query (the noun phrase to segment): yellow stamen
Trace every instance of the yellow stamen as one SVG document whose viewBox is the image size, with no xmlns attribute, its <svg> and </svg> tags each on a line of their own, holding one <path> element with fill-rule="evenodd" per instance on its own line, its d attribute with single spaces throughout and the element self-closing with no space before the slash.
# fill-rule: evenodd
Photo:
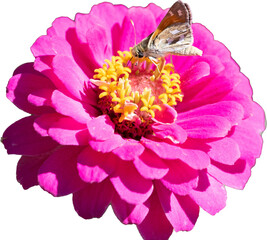
<svg viewBox="0 0 267 240">
<path fill-rule="evenodd" d="M 165 64 L 165 59 L 159 59 L 154 72 L 151 68 L 153 65 L 150 59 L 144 58 L 140 59 L 132 56 L 131 51 L 118 51 L 118 56 L 113 56 L 110 60 L 106 59 L 105 62 L 101 68 L 95 70 L 95 74 L 92 81 L 100 89 L 99 99 L 107 98 L 109 101 L 110 109 L 113 110 L 115 114 L 120 114 L 118 120 L 121 122 L 126 119 L 130 119 L 134 116 L 138 116 L 143 121 L 143 117 L 149 116 L 154 119 L 156 110 L 161 111 L 161 103 L 173 106 L 182 101 L 183 97 L 180 86 L 180 76 L 176 73 L 172 64 Z M 152 83 L 146 87 L 136 90 L 132 85 L 132 80 L 138 78 L 143 79 L 144 74 L 146 80 Z M 139 113 L 146 112 L 147 114 L 143 115 Z M 158 96 L 154 95 L 156 92 Z"/>
</svg>

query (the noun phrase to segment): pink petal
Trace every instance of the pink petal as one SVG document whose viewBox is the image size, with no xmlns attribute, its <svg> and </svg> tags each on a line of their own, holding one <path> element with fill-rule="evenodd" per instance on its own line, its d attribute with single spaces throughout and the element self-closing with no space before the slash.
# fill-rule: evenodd
<svg viewBox="0 0 267 240">
<path fill-rule="evenodd" d="M 42 36 L 40 36 L 35 42 L 32 46 L 31 49 L 32 52 L 35 57 L 41 56 L 52 55 L 56 55 L 56 53 L 52 46 L 52 44 L 51 37 L 46 35 Z"/>
<path fill-rule="evenodd" d="M 55 89 L 47 89 L 43 88 L 45 89 L 40 89 L 33 91 L 29 94 L 27 99 L 28 101 L 28 102 L 37 107 L 47 106 L 51 106 L 52 107 L 51 101 L 51 97 L 54 90 Z M 52 112 L 52 109 L 51 110 Z"/>
<path fill-rule="evenodd" d="M 98 115 L 99 113 L 96 109 L 88 104 L 75 100 L 67 96 L 61 92 L 57 90 L 55 90 L 52 95 L 52 103 L 58 113 L 71 117 L 77 121 L 78 122 L 86 124 L 88 120 L 89 120 Z"/>
<path fill-rule="evenodd" d="M 42 137 L 34 130 L 33 125 L 35 117 L 31 116 L 19 120 L 7 128 L 3 134 L 2 141 L 4 145 L 7 150 L 8 154 L 27 155 L 33 156 L 35 155 L 39 155 L 44 153 L 49 152 L 56 148 L 59 145 L 49 137 Z"/>
<path fill-rule="evenodd" d="M 125 140 L 118 134 L 113 134 L 110 139 L 103 141 L 99 141 L 89 140 L 89 144 L 94 150 L 99 152 L 106 153 L 110 152 L 118 147 L 123 145 L 124 144 L 126 140 Z"/>
<path fill-rule="evenodd" d="M 7 98 L 11 101 L 19 108 L 22 110 L 32 114 L 39 114 L 44 112 L 47 111 L 47 107 L 45 108 L 40 108 L 33 105 L 29 103 L 28 99 L 28 95 L 32 93 L 34 91 L 45 88 L 51 89 L 55 88 L 54 87 L 50 80 L 39 74 L 25 73 L 21 73 L 23 74 L 18 74 L 14 76 L 10 79 L 8 84 L 7 87 Z"/>
<path fill-rule="evenodd" d="M 102 66 L 104 62 L 105 59 L 111 59 L 112 55 L 112 47 L 106 33 L 106 29 L 99 25 L 92 22 L 90 28 L 87 29 L 86 38 L 88 44 L 89 50 L 93 53 L 90 57 L 92 58 L 92 61 L 96 63 L 96 65 Z"/>
<path fill-rule="evenodd" d="M 233 165 L 227 165 L 212 161 L 212 163 L 208 168 L 208 173 L 211 175 L 223 184 L 230 187 L 238 189 L 243 189 L 245 186 L 248 180 L 251 175 L 251 170 L 245 160 L 240 159 Z"/>
<path fill-rule="evenodd" d="M 115 127 L 113 122 L 111 121 L 109 116 L 107 115 L 101 115 L 101 116 L 94 118 L 87 122 L 87 126 L 89 133 L 89 134 L 92 139 L 92 140 L 103 141 L 110 139 L 114 133 L 114 131 Z"/>
<path fill-rule="evenodd" d="M 174 108 L 168 105 L 164 104 L 162 104 L 161 106 L 160 104 L 161 110 L 161 111 L 156 110 L 155 112 L 155 116 L 154 121 L 161 124 L 167 123 L 171 124 L 174 123 L 177 117 L 177 113 Z"/>
<path fill-rule="evenodd" d="M 217 103 L 205 105 L 197 108 L 195 108 L 186 112 L 180 113 L 178 116 L 178 121 L 181 120 L 189 118 L 194 118 L 205 115 L 213 115 L 220 116 L 225 118 L 230 121 L 232 125 L 236 125 L 243 119 L 244 115 L 244 111 L 242 107 L 239 103 L 232 101 L 222 101 Z"/>
<path fill-rule="evenodd" d="M 199 186 L 195 189 L 192 190 L 189 194 L 192 199 L 203 209 L 210 214 L 214 215 L 224 208 L 226 205 L 227 193 L 225 188 L 224 185 L 219 182 L 213 178 L 213 177 L 206 173 L 206 171 L 201 171 L 199 177 Z M 206 187 L 202 188 L 204 187 L 202 186 L 208 186 Z"/>
<path fill-rule="evenodd" d="M 13 73 L 13 77 L 14 76 L 18 74 L 25 73 L 36 74 L 42 76 L 42 74 L 34 69 L 34 63 L 32 62 L 27 62 L 29 63 L 25 63 L 17 67 Z"/>
<path fill-rule="evenodd" d="M 65 17 L 60 17 L 56 19 L 55 19 L 52 24 L 52 28 L 51 26 L 47 31 L 48 35 L 51 36 L 58 36 L 62 38 L 66 39 L 67 35 L 67 33 L 71 31 L 75 26 L 75 25 L 74 21 L 69 18 Z"/>
<path fill-rule="evenodd" d="M 223 63 L 232 60 L 230 51 L 221 43 L 217 41 L 215 41 L 212 33 L 204 26 L 200 24 L 196 23 L 195 22 L 192 26 L 194 34 L 194 46 L 204 50 L 204 54 L 210 55 L 214 55 L 218 56 Z"/>
<path fill-rule="evenodd" d="M 104 214 L 110 203 L 114 192 L 113 188 L 111 184 L 108 180 L 106 180 L 100 183 L 86 184 L 85 187 L 78 191 L 74 193 L 73 194 L 73 204 L 76 211 L 79 215 L 80 216 L 86 219 L 96 218 L 100 218 Z"/>
<path fill-rule="evenodd" d="M 166 216 L 176 232 L 181 231 L 188 231 L 192 230 L 196 222 L 199 215 L 199 206 L 188 196 L 178 196 L 164 187 L 160 182 L 156 182 L 156 190 L 158 194 L 159 199 Z"/>
<path fill-rule="evenodd" d="M 207 143 L 208 146 L 210 146 L 210 151 L 209 149 L 208 155 L 214 160 L 221 163 L 229 165 L 233 165 L 240 157 L 240 152 L 238 144 L 232 139 L 227 137 L 216 141 L 210 142 Z"/>
<path fill-rule="evenodd" d="M 157 194 L 155 192 L 150 198 L 147 203 L 150 203 L 149 211 L 145 219 L 137 227 L 144 240 L 168 240 L 171 234 L 172 234 L 173 228 L 170 223 L 166 217 L 158 198 Z"/>
<path fill-rule="evenodd" d="M 166 10 L 164 10 L 160 7 L 153 3 L 149 3 L 146 8 L 150 10 L 153 15 L 154 15 L 155 19 L 157 19 L 161 17 L 162 16 L 161 20 L 160 18 L 159 20 L 157 23 L 158 26 L 160 22 L 163 18 L 164 17 L 163 14 L 166 14 Z"/>
<path fill-rule="evenodd" d="M 143 153 L 138 157 L 133 162 L 137 170 L 144 178 L 151 179 L 160 179 L 167 174 L 168 170 L 169 170 L 167 164 L 166 164 L 162 161 L 160 157 L 159 157 L 149 149 L 145 149 Z"/>
<path fill-rule="evenodd" d="M 127 162 L 121 161 L 118 164 L 117 170 L 111 175 L 110 179 L 115 189 L 121 198 L 128 203 L 133 204 L 140 204 L 144 202 L 148 199 L 151 194 L 153 190 L 153 185 L 151 180 L 144 179 L 136 170 L 131 162 Z"/>
<path fill-rule="evenodd" d="M 84 183 L 79 177 L 78 172 L 76 167 L 77 163 L 77 155 L 81 152 L 82 148 L 76 147 L 61 147 L 56 151 L 49 156 L 39 169 L 38 178 L 39 183 L 42 188 L 50 193 L 54 196 L 63 196 L 77 191 L 84 187 Z"/>
<path fill-rule="evenodd" d="M 87 130 L 86 125 L 77 122 L 73 119 L 68 117 L 62 117 L 56 122 L 51 125 L 48 131 L 48 135 L 54 139 L 56 141 L 62 145 L 87 145 L 89 136 Z"/>
<path fill-rule="evenodd" d="M 106 31 L 108 41 L 111 45 L 113 49 L 113 55 L 117 55 L 117 51 L 120 50 L 119 45 L 120 38 L 121 34 L 121 26 L 124 18 L 127 13 L 128 9 L 128 8 L 123 5 L 114 5 L 110 3 L 104 2 L 93 6 L 90 13 L 91 16 L 96 16 L 102 20 L 101 25 L 102 26 L 103 26 Z M 103 12 L 105 12 L 104 16 Z M 120 12 L 120 14 L 117 13 Z"/>
<path fill-rule="evenodd" d="M 65 56 L 56 55 L 53 59 L 52 66 L 53 66 L 53 70 L 55 74 L 65 89 L 64 94 L 66 90 L 68 92 L 78 99 L 82 99 L 85 83 L 90 80 L 89 79 L 84 73 L 80 67 L 70 58 Z"/>
<path fill-rule="evenodd" d="M 251 167 L 255 165 L 255 160 L 260 156 L 262 148 L 263 141 L 261 135 L 258 133 L 261 132 L 264 127 L 263 118 L 258 123 L 253 119 L 248 119 L 244 121 L 239 125 L 235 127 L 235 128 L 230 136 L 230 138 L 234 140 L 238 145 L 240 150 L 241 155 L 241 159 L 245 159 L 249 165 Z M 257 117 L 261 116 L 260 112 Z"/>
<path fill-rule="evenodd" d="M 142 138 L 141 141 L 143 145 L 147 148 L 151 150 L 155 153 L 161 158 L 166 159 L 178 159 L 179 157 L 180 156 L 176 153 L 181 149 L 176 145 L 170 144 L 166 142 L 161 142 L 150 140 L 151 139 Z"/>
<path fill-rule="evenodd" d="M 118 194 L 115 193 L 112 199 L 112 207 L 114 212 L 120 221 L 124 224 L 139 224 L 143 221 L 147 214 L 149 210 L 148 206 L 147 206 L 143 203 L 136 205 L 130 204 L 124 201 L 120 198 Z"/>
<path fill-rule="evenodd" d="M 48 114 L 43 114 L 39 117 L 35 118 L 33 125 L 35 131 L 39 133 L 42 136 L 49 136 L 48 134 L 48 130 L 55 122 L 59 121 L 62 117 L 63 116 L 57 113 L 46 113 Z"/>
<path fill-rule="evenodd" d="M 144 150 L 145 149 L 143 145 L 137 141 L 132 139 L 127 139 L 122 146 L 118 147 L 112 151 L 115 155 L 117 155 L 120 159 L 128 161 L 132 161 L 133 160 L 142 154 Z"/>
<path fill-rule="evenodd" d="M 181 119 L 177 120 L 177 124 L 187 131 L 188 137 L 195 138 L 203 139 L 210 138 L 217 138 L 224 137 L 227 135 L 231 128 L 231 123 L 225 118 L 220 116 L 210 115 L 201 115 L 203 116 L 194 117 L 186 119 Z"/>
<path fill-rule="evenodd" d="M 181 146 L 181 147 L 177 145 L 173 145 L 165 142 L 158 142 L 149 140 L 144 138 L 142 141 L 145 146 L 146 147 L 150 149 L 155 153 L 161 158 L 166 159 L 172 159 L 176 160 L 179 159 L 191 167 L 195 169 L 201 169 L 205 168 L 209 165 L 210 161 L 210 159 L 206 153 L 201 150 L 195 149 L 199 146 L 197 146 L 191 142 L 189 142 Z"/>
<path fill-rule="evenodd" d="M 180 127 L 179 125 L 175 124 L 169 124 L 171 125 L 163 124 L 154 124 L 153 123 L 152 128 L 155 134 L 158 138 L 165 139 L 169 139 L 174 143 L 183 143 L 185 142 L 187 138 L 187 134 L 185 130 Z"/>
<path fill-rule="evenodd" d="M 234 87 L 238 80 L 234 78 L 231 74 L 231 69 L 228 69 L 227 72 L 224 72 L 214 77 L 205 78 L 201 80 L 203 82 L 193 84 L 192 87 L 188 87 L 187 91 L 183 90 L 184 96 L 183 103 L 179 105 L 178 112 L 182 112 L 186 111 L 208 104 L 214 103 L 219 101 L 232 91 Z"/>
<path fill-rule="evenodd" d="M 181 74 L 181 79 L 183 79 L 182 85 L 183 93 L 187 93 L 184 98 L 191 97 L 198 93 L 199 89 L 202 89 L 205 83 L 207 83 L 209 79 L 206 77 L 210 75 L 211 68 L 209 64 L 205 62 L 199 61 L 199 57 L 191 57 L 188 59 L 179 59 L 182 57 L 177 57 L 179 58 L 174 58 L 174 63 L 177 68 Z"/>
<path fill-rule="evenodd" d="M 187 195 L 191 190 L 197 186 L 198 180 L 198 171 L 191 168 L 187 165 L 178 160 L 176 161 L 168 161 L 169 171 L 161 180 L 161 181 L 165 187 L 169 189 L 171 191 L 179 195 Z"/>
<path fill-rule="evenodd" d="M 135 40 L 135 35 L 133 27 L 131 21 L 132 20 L 135 26 L 135 29 L 139 29 L 136 32 L 136 42 L 138 43 L 152 33 L 156 28 L 155 18 L 154 17 L 150 10 L 146 9 L 142 9 L 142 11 L 139 10 L 141 9 L 137 7 L 133 7 L 128 10 L 128 14 L 125 17 L 122 25 L 120 46 L 120 50 L 124 51 L 135 45 L 134 38 Z"/>
<path fill-rule="evenodd" d="M 173 56 L 173 62 L 175 67 L 179 73 L 181 77 L 185 82 L 183 84 L 183 88 L 194 87 L 194 83 L 200 84 L 198 83 L 202 82 L 203 83 L 208 80 L 203 77 L 210 75 L 218 74 L 225 69 L 224 65 L 223 65 L 218 57 L 213 55 L 204 55 L 200 57 L 198 56 Z"/>
<path fill-rule="evenodd" d="M 22 186 L 25 190 L 36 185 L 38 185 L 38 179 L 37 177 L 38 171 L 41 166 L 46 159 L 48 157 L 45 155 L 41 155 L 43 156 L 22 156 L 19 161 L 17 167 L 17 173 L 16 171 L 17 180 Z"/>
<path fill-rule="evenodd" d="M 116 161 L 115 157 L 111 154 L 105 154 L 94 151 L 91 147 L 88 147 L 82 151 L 78 157 L 77 160 L 78 163 L 77 168 L 79 172 L 79 175 L 83 181 L 91 183 L 97 182 L 101 182 L 112 173 L 115 169 L 116 165 Z"/>
</svg>

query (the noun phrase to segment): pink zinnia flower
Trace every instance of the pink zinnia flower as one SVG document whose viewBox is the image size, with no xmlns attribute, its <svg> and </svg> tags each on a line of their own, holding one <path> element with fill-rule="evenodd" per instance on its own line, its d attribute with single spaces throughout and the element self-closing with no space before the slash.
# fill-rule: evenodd
<svg viewBox="0 0 267 240">
<path fill-rule="evenodd" d="M 134 46 L 134 34 L 130 19 L 135 23 L 137 43 L 154 31 L 166 12 L 152 3 L 145 8 L 133 7 L 129 9 L 124 6 L 104 3 L 93 7 L 89 14 L 77 14 L 75 21 L 62 17 L 55 20 L 45 36 L 38 38 L 31 48 L 35 58 L 35 63 L 26 63 L 16 69 L 7 87 L 7 97 L 17 106 L 31 115 L 14 123 L 4 132 L 2 140 L 9 154 L 22 155 L 17 168 L 17 178 L 25 190 L 37 184 L 54 196 L 64 196 L 73 193 L 73 202 L 75 209 L 80 216 L 87 219 L 102 216 L 110 204 L 119 220 L 125 224 L 135 224 L 144 239 L 168 239 L 172 231 L 191 230 L 197 220 L 200 207 L 213 215 L 225 207 L 226 197 L 225 186 L 243 190 L 256 160 L 260 155 L 262 144 L 261 134 L 265 127 L 263 110 L 252 99 L 252 92 L 248 79 L 244 76 L 224 45 L 214 39 L 211 33 L 204 26 L 193 23 L 194 45 L 203 51 L 203 56 L 181 57 L 173 56 L 173 65 L 167 64 L 160 76 L 155 67 L 148 61 L 131 60 L 130 47 Z"/>
</svg>

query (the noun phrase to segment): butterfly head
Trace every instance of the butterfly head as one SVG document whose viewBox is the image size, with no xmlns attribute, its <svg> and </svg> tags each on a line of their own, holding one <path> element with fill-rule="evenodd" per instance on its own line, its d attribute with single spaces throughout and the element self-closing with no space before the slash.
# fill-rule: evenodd
<svg viewBox="0 0 267 240">
<path fill-rule="evenodd" d="M 138 44 L 139 45 L 135 45 L 131 50 L 132 55 L 137 58 L 143 58 L 144 56 L 144 52 L 140 45 Z"/>
</svg>

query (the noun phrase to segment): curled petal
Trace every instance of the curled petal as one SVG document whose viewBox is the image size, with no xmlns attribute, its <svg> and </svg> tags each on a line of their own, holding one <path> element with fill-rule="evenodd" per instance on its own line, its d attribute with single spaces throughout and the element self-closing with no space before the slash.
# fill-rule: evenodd
<svg viewBox="0 0 267 240">
<path fill-rule="evenodd" d="M 251 170 L 248 164 L 245 160 L 240 159 L 239 158 L 234 165 L 230 165 L 222 164 L 214 161 L 210 162 L 212 163 L 208 168 L 208 173 L 218 180 L 218 181 L 227 186 L 238 189 L 243 189 L 245 186 L 251 174 Z"/>
<path fill-rule="evenodd" d="M 133 204 L 140 204 L 144 202 L 148 199 L 151 194 L 153 190 L 153 186 L 152 181 L 144 178 L 137 172 L 131 162 L 126 162 L 120 161 L 118 164 L 117 170 L 111 175 L 110 179 L 115 189 L 121 198 L 122 199 L 128 203 Z"/>
<path fill-rule="evenodd" d="M 149 208 L 146 204 L 142 203 L 137 205 L 130 204 L 122 200 L 119 195 L 115 193 L 113 198 L 112 199 L 112 207 L 114 212 L 120 221 L 124 224 L 139 224 L 143 221 L 147 214 L 149 210 Z"/>
<path fill-rule="evenodd" d="M 160 179 L 167 174 L 168 170 L 168 165 L 162 161 L 160 157 L 158 156 L 150 150 L 149 149 L 145 149 L 143 153 L 135 159 L 133 163 L 138 171 L 144 178 L 153 179 Z"/>
<path fill-rule="evenodd" d="M 165 188 L 160 182 L 156 182 L 156 190 L 158 194 L 159 199 L 166 216 L 172 225 L 175 231 L 188 231 L 192 230 L 197 220 L 199 213 L 199 206 L 188 196 L 180 196 L 176 195 L 172 192 Z"/>
<path fill-rule="evenodd" d="M 206 171 L 201 171 L 199 175 L 199 181 L 198 186 L 197 188 L 192 190 L 189 195 L 200 207 L 209 213 L 213 215 L 214 215 L 224 208 L 226 205 L 227 194 L 224 185 L 208 174 L 207 175 Z"/>
<path fill-rule="evenodd" d="M 116 160 L 112 154 L 105 154 L 94 151 L 92 148 L 88 147 L 82 151 L 79 155 L 77 159 L 78 164 L 77 166 L 79 173 L 79 175 L 83 181 L 91 183 L 96 182 L 101 182 L 106 178 L 115 170 L 116 164 Z"/>
<path fill-rule="evenodd" d="M 38 182 L 42 188 L 50 193 L 54 196 L 62 196 L 70 194 L 79 190 L 83 187 L 85 183 L 80 179 L 76 166 L 77 164 L 77 158 L 78 154 L 83 150 L 79 147 L 61 147 L 47 158 L 40 168 L 38 174 Z"/>
<path fill-rule="evenodd" d="M 187 195 L 193 188 L 197 187 L 198 179 L 198 171 L 196 171 L 180 161 L 170 161 L 168 162 L 169 168 L 169 172 L 160 180 L 166 188 L 175 193 L 179 195 Z"/>
</svg>

